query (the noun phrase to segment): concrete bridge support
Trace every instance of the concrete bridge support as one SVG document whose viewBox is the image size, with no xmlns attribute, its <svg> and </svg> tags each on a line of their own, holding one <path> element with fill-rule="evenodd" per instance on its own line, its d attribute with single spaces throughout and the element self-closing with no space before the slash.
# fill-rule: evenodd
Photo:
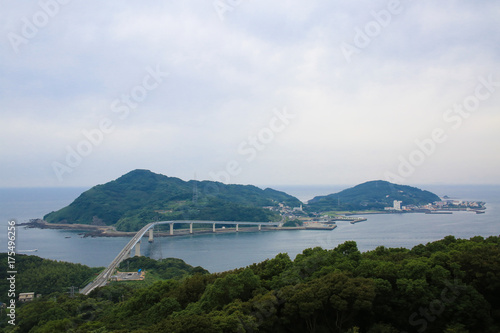
<svg viewBox="0 0 500 333">
<path fill-rule="evenodd" d="M 281 223 L 275 222 L 258 222 L 214 221 L 158 221 L 156 222 L 152 222 L 144 226 L 129 242 L 125 247 L 103 272 L 101 272 L 93 281 L 80 291 L 83 294 L 87 295 L 96 288 L 106 285 L 110 276 L 112 275 L 117 266 L 126 258 L 132 256 L 132 245 L 135 244 L 135 255 L 140 257 L 140 243 L 137 243 L 146 233 L 148 231 L 156 225 L 162 224 L 170 224 L 170 235 L 173 235 L 173 223 L 185 223 L 202 224 L 206 225 L 212 224 L 215 232 L 215 224 L 228 225 L 236 225 L 236 231 L 239 231 L 238 223 L 249 225 L 258 226 L 259 230 L 261 230 L 261 225 L 272 226 L 277 226 L 281 227 Z"/>
<path fill-rule="evenodd" d="M 261 231 L 262 226 L 260 223 L 258 226 L 258 230 Z"/>
<path fill-rule="evenodd" d="M 148 238 L 149 243 L 153 243 L 154 242 L 153 229 L 152 227 L 150 230 L 149 228 L 149 240 Z"/>
<path fill-rule="evenodd" d="M 236 232 L 240 231 L 239 230 L 239 224 L 236 224 Z"/>
<path fill-rule="evenodd" d="M 135 256 L 141 256 L 140 251 L 140 246 L 141 242 L 139 241 L 135 246 Z"/>
<path fill-rule="evenodd" d="M 190 223 L 190 234 L 194 233 L 193 232 L 193 223 Z"/>
</svg>

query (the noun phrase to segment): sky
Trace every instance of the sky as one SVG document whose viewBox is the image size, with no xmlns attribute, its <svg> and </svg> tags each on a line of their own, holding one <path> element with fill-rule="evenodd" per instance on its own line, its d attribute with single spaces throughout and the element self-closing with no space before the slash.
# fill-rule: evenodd
<svg viewBox="0 0 500 333">
<path fill-rule="evenodd" d="M 91 186 L 107 182 L 137 168 L 183 179 L 214 180 L 226 183 L 299 185 L 354 184 L 380 179 L 406 184 L 500 184 L 500 1 L 439 0 L 282 1 L 242 0 L 175 1 L 81 1 L 59 0 L 21 1 L 3 1 L 0 16 L 0 115 L 3 129 L 0 133 L 0 187 L 60 187 Z"/>
</svg>

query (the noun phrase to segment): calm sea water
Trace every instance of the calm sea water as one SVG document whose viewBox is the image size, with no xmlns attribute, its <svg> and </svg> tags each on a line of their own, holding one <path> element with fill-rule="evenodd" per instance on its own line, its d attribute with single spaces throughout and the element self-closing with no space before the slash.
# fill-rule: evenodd
<svg viewBox="0 0 500 333">
<path fill-rule="evenodd" d="M 434 241 L 451 234 L 459 238 L 468 238 L 478 235 L 487 237 L 500 234 L 500 186 L 468 186 L 431 185 L 418 187 L 432 191 L 440 196 L 447 195 L 457 199 L 486 201 L 488 209 L 485 214 L 476 214 L 469 212 L 457 212 L 451 215 L 402 214 L 378 215 L 366 215 L 368 221 L 355 224 L 340 222 L 334 231 L 315 231 L 309 230 L 195 235 L 167 238 L 156 238 L 153 244 L 142 242 L 141 254 L 157 258 L 173 257 L 182 259 L 194 266 L 201 266 L 212 272 L 217 272 L 241 267 L 270 258 L 281 252 L 287 252 L 292 259 L 306 248 L 318 246 L 332 248 L 348 240 L 356 241 L 361 251 L 371 250 L 378 246 L 410 248 L 418 244 Z M 17 229 L 17 247 L 19 251 L 38 249 L 35 254 L 41 257 L 84 264 L 91 266 L 107 266 L 129 240 L 129 238 L 81 238 L 77 231 L 27 229 L 21 227 Z M 0 189 L 0 219 L 4 228 L 5 236 L 0 238 L 0 252 L 6 252 L 6 221 L 14 217 L 19 222 L 24 222 L 32 218 L 41 217 L 51 211 L 59 209 L 71 203 L 85 188 L 69 188 L 63 189 L 43 188 L 41 189 Z M 347 187 L 345 186 L 272 186 L 273 188 L 287 192 L 305 201 L 317 195 L 330 194 Z"/>
</svg>

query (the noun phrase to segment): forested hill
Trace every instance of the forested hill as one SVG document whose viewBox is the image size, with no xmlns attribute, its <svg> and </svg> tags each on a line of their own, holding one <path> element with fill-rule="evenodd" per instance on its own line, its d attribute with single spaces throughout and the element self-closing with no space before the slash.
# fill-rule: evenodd
<svg viewBox="0 0 500 333">
<path fill-rule="evenodd" d="M 308 209 L 314 211 L 354 210 L 366 210 L 371 209 L 380 210 L 393 205 L 394 200 L 402 201 L 402 205 L 423 205 L 441 200 L 436 194 L 413 187 L 404 185 L 398 185 L 386 181 L 378 180 L 376 181 L 369 181 L 337 193 L 324 196 L 317 196 L 308 202 Z"/>
<path fill-rule="evenodd" d="M 157 174 L 147 170 L 134 170 L 115 180 L 102 185 L 95 186 L 83 193 L 68 206 L 44 216 L 44 220 L 53 223 L 71 223 L 115 225 L 118 230 L 129 231 L 136 231 L 146 224 L 157 219 L 164 220 L 193 220 L 274 221 L 279 220 L 279 215 L 261 207 L 268 206 L 276 206 L 280 203 L 290 206 L 298 206 L 302 203 L 296 198 L 285 193 L 271 189 L 263 189 L 250 185 L 227 185 L 222 183 L 210 181 L 184 181 L 178 178 Z"/>
<path fill-rule="evenodd" d="M 348 241 L 332 249 L 313 248 L 305 250 L 293 260 L 286 254 L 278 254 L 275 258 L 243 268 L 221 273 L 207 274 L 201 267 L 191 267 L 179 260 L 169 259 L 158 262 L 144 257 L 130 258 L 126 263 L 132 271 L 139 267 L 146 270 L 145 282 L 114 282 L 109 285 L 95 290 L 87 296 L 81 294 L 71 299 L 66 286 L 79 285 L 80 281 L 71 280 L 62 285 L 67 293 L 45 293 L 35 301 L 23 305 L 19 304 L 16 310 L 16 327 L 6 323 L 11 319 L 4 314 L 0 318 L 0 331 L 57 333 L 74 332 L 194 333 L 239 332 L 283 332 L 387 333 L 410 332 L 441 333 L 500 333 L 500 237 L 474 237 L 468 240 L 447 236 L 443 240 L 416 246 L 411 249 L 378 247 L 370 252 L 360 253 L 354 241 Z M 44 272 L 58 272 L 41 262 L 37 269 L 19 272 L 33 275 L 32 285 L 19 283 L 20 290 L 39 292 L 34 277 L 49 278 Z M 8 261 L 0 256 L 0 264 Z"/>
</svg>

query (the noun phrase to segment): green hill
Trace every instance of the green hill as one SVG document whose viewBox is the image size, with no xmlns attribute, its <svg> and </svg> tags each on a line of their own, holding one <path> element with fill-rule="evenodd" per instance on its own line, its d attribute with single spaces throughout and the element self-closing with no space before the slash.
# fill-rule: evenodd
<svg viewBox="0 0 500 333">
<path fill-rule="evenodd" d="M 51 223 L 74 223 L 115 225 L 118 230 L 129 231 L 135 231 L 153 220 L 209 220 L 232 221 L 272 221 L 279 220 L 279 215 L 262 207 L 267 206 L 276 206 L 280 203 L 291 206 L 297 206 L 301 204 L 298 199 L 283 192 L 270 189 L 263 190 L 257 187 L 249 185 L 227 185 L 222 183 L 209 181 L 186 181 L 173 177 L 169 177 L 146 170 L 134 170 L 115 180 L 102 185 L 95 186 L 83 193 L 68 206 L 44 216 L 44 220 Z"/>
<path fill-rule="evenodd" d="M 102 268 L 93 268 L 80 264 L 45 259 L 30 255 L 18 254 L 15 256 L 16 270 L 20 273 L 16 275 L 16 294 L 20 293 L 31 292 L 44 295 L 56 292 L 67 293 L 71 285 L 82 289 Z M 0 280 L 0 302 L 8 303 L 8 292 L 10 284 L 5 275 Z M 8 264 L 8 253 L 0 253 L 0 268 L 3 273 L 9 271 Z"/>
<path fill-rule="evenodd" d="M 247 267 L 221 273 L 207 274 L 201 267 L 191 267 L 180 260 L 168 259 L 157 262 L 143 257 L 132 258 L 124 264 L 131 269 L 144 268 L 151 273 L 162 273 L 159 281 L 149 285 L 138 281 L 113 283 L 93 291 L 87 296 L 79 294 L 72 298 L 66 293 L 45 293 L 37 300 L 16 306 L 16 326 L 8 324 L 7 309 L 0 318 L 0 332 L 33 332 L 62 333 L 71 332 L 198 333 L 235 332 L 288 332 L 292 333 L 315 332 L 342 332 L 395 333 L 399 332 L 458 333 L 499 333 L 500 326 L 500 238 L 495 236 L 485 238 L 477 236 L 467 240 L 448 236 L 441 240 L 416 246 L 411 249 L 378 247 L 371 251 L 360 253 L 355 241 L 347 241 L 331 249 L 314 248 L 306 249 L 293 260 L 285 253 Z M 45 266 L 41 265 L 28 272 L 35 277 L 42 275 Z M 22 290 L 37 291 L 37 280 L 33 279 Z"/>
<path fill-rule="evenodd" d="M 393 206 L 393 201 L 396 200 L 402 201 L 402 205 L 423 205 L 441 200 L 436 194 L 413 187 L 404 185 L 398 185 L 386 181 L 378 180 L 376 181 L 370 181 L 342 191 L 337 193 L 324 196 L 317 196 L 308 202 L 307 209 L 311 211 L 324 211 L 365 210 L 383 210 L 384 207 Z"/>
</svg>

